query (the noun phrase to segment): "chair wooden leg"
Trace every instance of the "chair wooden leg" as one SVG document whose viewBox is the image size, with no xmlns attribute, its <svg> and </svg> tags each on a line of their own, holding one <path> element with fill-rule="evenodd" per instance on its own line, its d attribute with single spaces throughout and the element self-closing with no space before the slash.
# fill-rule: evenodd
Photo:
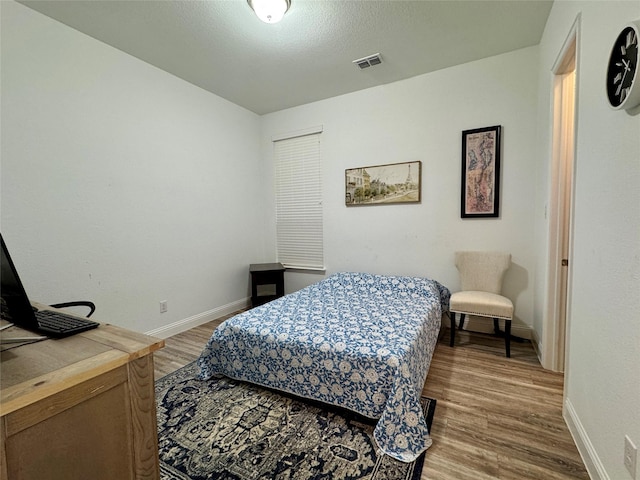
<svg viewBox="0 0 640 480">
<path fill-rule="evenodd" d="M 458 327 L 459 330 L 462 330 L 464 325 L 464 321 L 466 316 L 466 314 L 461 313 L 461 318 Z"/>
<path fill-rule="evenodd" d="M 506 357 L 510 358 L 510 351 L 511 329 L 511 320 L 505 320 L 505 341 Z"/>
<path fill-rule="evenodd" d="M 499 321 L 497 318 L 493 318 L 494 332 L 495 335 L 502 336 L 502 332 L 500 330 L 499 325 Z"/>
<path fill-rule="evenodd" d="M 450 347 L 454 346 L 456 323 L 455 319 L 456 315 L 454 312 L 449 312 L 450 320 Z"/>
</svg>

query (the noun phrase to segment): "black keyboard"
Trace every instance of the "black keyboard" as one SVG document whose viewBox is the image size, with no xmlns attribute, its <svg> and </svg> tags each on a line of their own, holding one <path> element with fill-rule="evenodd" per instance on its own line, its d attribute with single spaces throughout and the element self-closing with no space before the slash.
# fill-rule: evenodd
<svg viewBox="0 0 640 480">
<path fill-rule="evenodd" d="M 37 310 L 35 314 L 39 324 L 39 330 L 46 332 L 54 336 L 64 336 L 88 330 L 99 326 L 99 323 L 89 320 L 85 318 L 81 318 L 59 312 L 47 310 Z"/>
</svg>

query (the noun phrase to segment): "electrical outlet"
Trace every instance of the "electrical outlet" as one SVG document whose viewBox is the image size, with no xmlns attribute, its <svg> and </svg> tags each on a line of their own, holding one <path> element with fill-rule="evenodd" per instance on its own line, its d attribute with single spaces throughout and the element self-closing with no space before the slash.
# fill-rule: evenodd
<svg viewBox="0 0 640 480">
<path fill-rule="evenodd" d="M 160 313 L 166 313 L 168 309 L 167 303 L 166 299 L 165 301 L 160 301 Z"/>
<path fill-rule="evenodd" d="M 625 466 L 631 475 L 634 480 L 636 479 L 637 448 L 628 436 L 625 435 L 624 463 Z"/>
</svg>

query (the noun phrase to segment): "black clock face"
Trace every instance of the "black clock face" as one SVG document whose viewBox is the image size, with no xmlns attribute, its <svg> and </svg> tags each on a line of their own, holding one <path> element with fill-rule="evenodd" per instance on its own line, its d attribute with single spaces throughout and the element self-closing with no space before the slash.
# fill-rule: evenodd
<svg viewBox="0 0 640 480">
<path fill-rule="evenodd" d="M 616 41 L 612 50 L 609 62 L 607 74 L 607 93 L 610 104 L 614 107 L 618 107 L 623 104 L 631 92 L 637 67 L 638 57 L 638 36 L 636 30 L 630 26 L 623 29 Z"/>
</svg>

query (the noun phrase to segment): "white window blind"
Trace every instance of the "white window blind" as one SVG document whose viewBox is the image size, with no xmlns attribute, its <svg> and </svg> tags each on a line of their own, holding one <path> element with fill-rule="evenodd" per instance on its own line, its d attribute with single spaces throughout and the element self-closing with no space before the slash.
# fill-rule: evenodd
<svg viewBox="0 0 640 480">
<path fill-rule="evenodd" d="M 320 134 L 316 133 L 274 141 L 276 193 L 277 260 L 287 268 L 314 269 L 324 269 L 323 250 L 323 232 L 320 154 Z"/>
</svg>

